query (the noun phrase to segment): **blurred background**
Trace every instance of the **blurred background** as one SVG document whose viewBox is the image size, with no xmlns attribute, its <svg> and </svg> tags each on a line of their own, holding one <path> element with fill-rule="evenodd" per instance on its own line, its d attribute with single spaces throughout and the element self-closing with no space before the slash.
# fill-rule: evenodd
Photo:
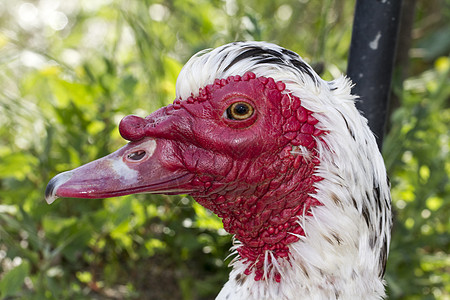
<svg viewBox="0 0 450 300">
<path fill-rule="evenodd" d="M 117 129 L 120 118 L 129 114 L 144 116 L 174 99 L 176 78 L 182 66 L 190 56 L 199 50 L 238 40 L 263 40 L 277 43 L 300 54 L 327 80 L 345 73 L 355 1 L 332 0 L 169 0 L 165 1 L 73 0 L 0 0 L 0 299 L 214 299 L 229 274 L 227 257 L 232 238 L 222 229 L 221 221 L 186 196 L 135 195 L 102 200 L 62 199 L 50 206 L 45 203 L 43 196 L 47 181 L 57 173 L 71 169 L 107 154 L 125 144 Z M 392 183 L 395 223 L 386 277 L 390 299 L 450 299 L 450 189 L 449 185 L 450 63 L 450 0 L 404 0 L 405 10 L 395 71 L 390 119 L 383 152 Z"/>
</svg>

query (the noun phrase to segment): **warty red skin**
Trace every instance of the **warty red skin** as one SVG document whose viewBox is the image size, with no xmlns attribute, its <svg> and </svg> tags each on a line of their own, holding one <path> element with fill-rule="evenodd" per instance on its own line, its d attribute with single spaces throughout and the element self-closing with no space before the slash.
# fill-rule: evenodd
<svg viewBox="0 0 450 300">
<path fill-rule="evenodd" d="M 307 161 L 303 156 L 291 154 L 292 146 L 303 146 L 315 153 L 315 139 L 324 133 L 316 130 L 317 120 L 302 106 L 299 98 L 286 94 L 284 85 L 280 82 L 276 83 L 271 78 L 259 77 L 247 74 L 248 80 L 233 77 L 226 80 L 219 80 L 203 89 L 198 97 L 185 100 L 176 99 L 174 104 L 160 109 L 144 119 L 133 116 L 128 116 L 122 120 L 119 129 L 124 138 L 134 142 L 148 136 L 157 139 L 159 147 L 164 149 L 161 163 L 169 169 L 186 170 L 195 176 L 185 189 L 194 191 L 189 193 L 202 205 L 223 218 L 224 229 L 235 235 L 242 244 L 237 250 L 242 258 L 255 262 L 256 280 L 261 278 L 265 250 L 272 250 L 276 258 L 289 256 L 288 244 L 298 241 L 298 235 L 303 235 L 303 231 L 298 223 L 298 215 L 308 214 L 311 206 L 321 205 L 311 194 L 315 193 L 314 183 L 322 179 L 314 175 L 314 171 L 319 162 L 316 157 Z M 231 120 L 225 117 L 224 113 L 229 105 L 238 101 L 249 102 L 255 109 L 254 115 L 245 120 Z"/>
<path fill-rule="evenodd" d="M 245 274 L 249 275 L 254 271 L 256 280 L 264 279 L 264 272 L 270 271 L 272 259 L 289 259 L 289 246 L 305 234 L 299 223 L 299 216 L 309 215 L 311 207 L 321 205 L 314 197 L 316 189 L 314 184 L 323 179 L 314 174 L 319 164 L 316 145 L 326 133 L 316 128 L 318 122 L 311 112 L 302 107 L 301 100 L 286 90 L 284 83 L 248 72 L 242 76 L 232 76 L 226 79 L 218 79 L 212 84 L 200 89 L 198 96 L 185 99 L 176 99 L 174 103 L 158 110 L 146 117 L 126 116 L 118 126 L 122 137 L 130 141 L 128 145 L 107 156 L 52 179 L 46 192 L 52 195 L 53 201 L 57 197 L 101 198 L 141 192 L 172 194 L 189 193 L 199 203 L 222 218 L 225 230 L 234 235 L 241 244 L 236 249 L 242 259 L 250 262 Z M 242 121 L 228 117 L 227 108 L 240 101 L 253 106 L 253 113 Z M 279 281 L 282 277 L 275 271 L 274 280 Z M 270 266 L 264 270 L 265 261 Z M 269 249 L 272 255 L 266 258 Z"/>
</svg>

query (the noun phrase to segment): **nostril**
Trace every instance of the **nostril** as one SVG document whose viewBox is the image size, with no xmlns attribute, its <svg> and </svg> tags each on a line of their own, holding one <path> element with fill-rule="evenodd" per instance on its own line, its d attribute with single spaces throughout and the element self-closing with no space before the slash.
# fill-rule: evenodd
<svg viewBox="0 0 450 300">
<path fill-rule="evenodd" d="M 140 150 L 133 152 L 128 155 L 127 158 L 131 160 L 137 161 L 141 160 L 145 155 L 147 153 L 143 150 Z"/>
</svg>

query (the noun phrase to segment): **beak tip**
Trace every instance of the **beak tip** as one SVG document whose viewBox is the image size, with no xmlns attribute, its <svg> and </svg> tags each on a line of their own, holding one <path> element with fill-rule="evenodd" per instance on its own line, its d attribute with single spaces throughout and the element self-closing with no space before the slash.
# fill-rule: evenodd
<svg viewBox="0 0 450 300">
<path fill-rule="evenodd" d="M 45 191 L 45 199 L 48 204 L 52 204 L 59 196 L 57 194 L 58 188 L 65 183 L 72 177 L 73 173 L 72 171 L 68 171 L 59 174 L 52 178 L 48 184 Z"/>
<path fill-rule="evenodd" d="M 48 196 L 46 195 L 45 199 L 47 203 L 48 204 L 50 205 L 51 204 L 59 197 L 55 196 Z"/>
<path fill-rule="evenodd" d="M 47 186 L 45 192 L 45 199 L 48 204 L 49 204 L 53 203 L 56 199 L 57 197 L 54 192 L 55 191 L 55 187 L 53 179 L 52 179 Z"/>
</svg>

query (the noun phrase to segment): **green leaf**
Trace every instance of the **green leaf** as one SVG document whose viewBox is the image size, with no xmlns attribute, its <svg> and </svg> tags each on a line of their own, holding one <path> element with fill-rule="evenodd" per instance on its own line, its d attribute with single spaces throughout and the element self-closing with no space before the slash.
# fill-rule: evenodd
<svg viewBox="0 0 450 300">
<path fill-rule="evenodd" d="M 0 178 L 5 177 L 14 177 L 19 180 L 23 180 L 36 166 L 38 162 L 36 158 L 31 155 L 27 153 L 9 153 L 1 156 L 3 157 L 0 160 Z"/>
<path fill-rule="evenodd" d="M 11 270 L 4 276 L 0 282 L 0 295 L 4 298 L 15 295 L 21 290 L 24 282 L 25 277 L 29 275 L 30 269 L 29 263 L 27 261 L 23 261 L 20 265 Z"/>
</svg>

